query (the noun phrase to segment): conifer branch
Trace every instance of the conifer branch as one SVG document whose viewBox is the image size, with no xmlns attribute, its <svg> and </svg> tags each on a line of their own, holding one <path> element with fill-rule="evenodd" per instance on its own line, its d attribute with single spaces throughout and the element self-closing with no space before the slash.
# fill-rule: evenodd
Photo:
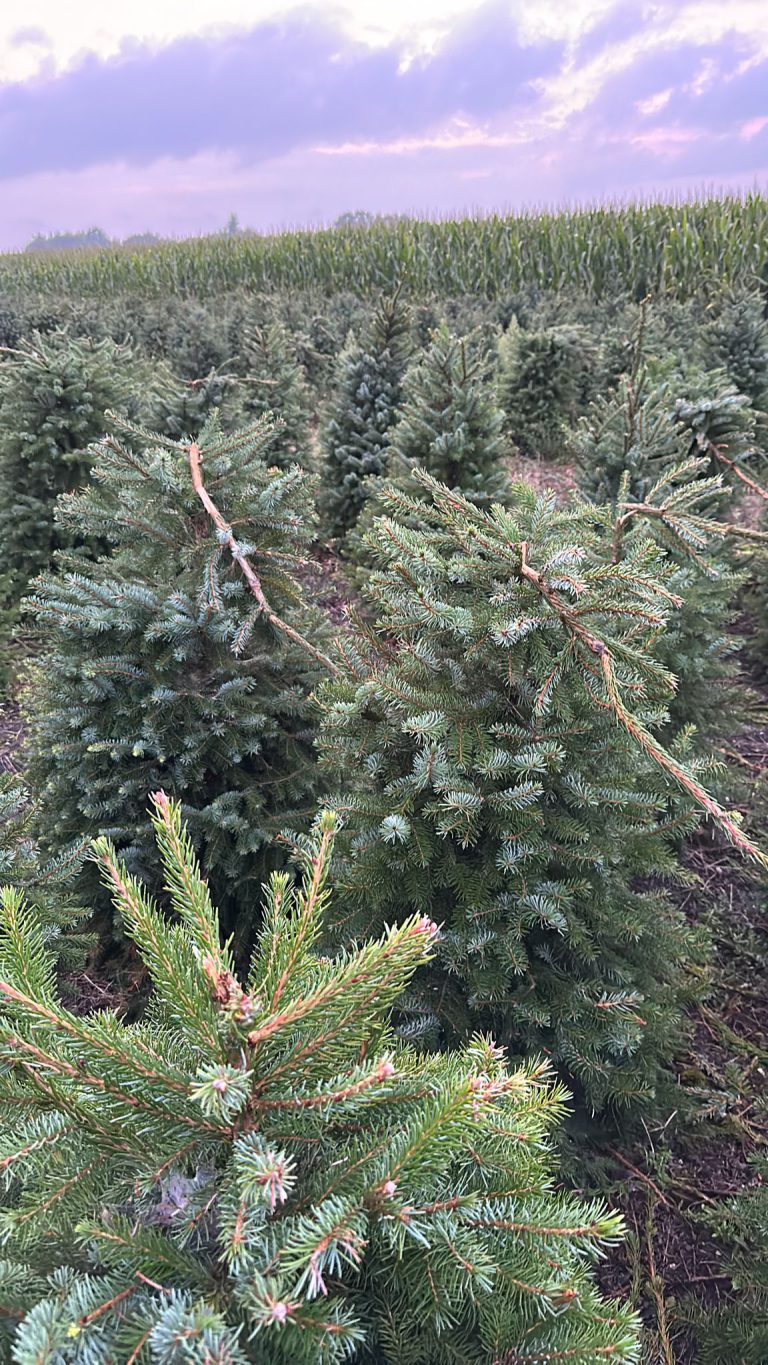
<svg viewBox="0 0 768 1365">
<path fill-rule="evenodd" d="M 709 794 L 690 771 L 670 754 L 626 707 L 620 692 L 612 654 L 606 642 L 585 627 L 559 592 L 551 587 L 542 576 L 528 564 L 528 542 L 520 542 L 520 575 L 534 586 L 558 617 L 573 639 L 598 658 L 610 708 L 619 724 L 642 749 L 653 762 L 674 779 L 715 822 L 738 849 L 768 869 L 768 857 L 746 836 L 737 823 Z"/>
<path fill-rule="evenodd" d="M 193 488 L 217 530 L 221 542 L 227 545 L 234 560 L 240 569 L 260 611 L 272 626 L 326 668 L 332 676 L 337 676 L 338 669 L 331 659 L 309 642 L 297 631 L 282 619 L 271 607 L 265 595 L 259 578 L 233 534 L 232 530 L 211 498 L 203 482 L 201 450 L 197 443 L 193 442 L 188 449 L 189 464 Z"/>
</svg>

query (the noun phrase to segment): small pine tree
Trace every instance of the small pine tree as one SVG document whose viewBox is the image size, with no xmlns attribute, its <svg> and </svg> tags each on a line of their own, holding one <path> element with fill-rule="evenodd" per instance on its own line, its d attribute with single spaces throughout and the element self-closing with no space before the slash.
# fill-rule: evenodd
<svg viewBox="0 0 768 1365">
<path fill-rule="evenodd" d="M 547 1047 L 594 1107 L 650 1094 L 660 1059 L 670 1055 L 692 942 L 684 921 L 651 877 L 680 876 L 670 845 L 696 824 L 697 803 L 741 846 L 751 848 L 737 824 L 707 794 L 681 754 L 665 752 L 651 731 L 664 721 L 672 683 L 651 650 L 670 610 L 669 563 L 649 539 L 629 539 L 621 562 L 606 560 L 600 508 L 556 508 L 554 498 L 521 486 L 510 509 L 485 512 L 421 474 L 429 499 L 419 503 L 394 489 L 383 495 L 396 516 L 378 522 L 370 539 L 380 564 L 366 592 L 379 611 L 378 629 L 344 642 L 345 674 L 324 687 L 320 748 L 337 784 L 336 804 L 346 824 L 338 883 L 339 933 L 365 936 L 418 906 L 443 926 L 439 962 L 403 1009 L 404 1028 L 423 1037 L 460 1037 L 486 1026 L 516 1049 Z"/>
<path fill-rule="evenodd" d="M 80 840 L 53 862 L 41 859 L 33 831 L 34 809 L 29 794 L 21 781 L 9 773 L 0 772 L 0 885 L 20 892 L 34 910 L 47 947 L 56 950 L 59 968 L 65 972 L 81 964 L 86 953 L 93 945 L 93 937 L 83 933 L 79 926 L 85 915 L 71 889 L 87 853 L 87 840 Z"/>
<path fill-rule="evenodd" d="M 716 316 L 708 329 L 708 338 L 713 348 L 715 363 L 723 367 L 731 381 L 742 394 L 746 395 L 753 406 L 764 411 L 768 409 L 768 319 L 765 315 L 763 297 L 756 291 L 751 293 L 726 296 Z"/>
<path fill-rule="evenodd" d="M 440 325 L 433 334 L 426 350 L 416 358 L 404 376 L 400 416 L 391 438 L 388 479 L 405 491 L 420 491 L 413 471 L 421 466 L 446 486 L 460 489 L 467 500 L 482 506 L 503 499 L 508 483 L 503 464 L 507 448 L 503 432 L 504 414 L 496 405 L 487 356 L 477 335 L 458 339 L 445 324 Z"/>
<path fill-rule="evenodd" d="M 744 580 L 726 544 L 737 527 L 727 525 L 717 516 L 728 493 L 721 475 L 704 477 L 711 465 L 709 457 L 690 458 L 690 435 L 674 417 L 675 407 L 668 385 L 651 386 L 639 359 L 640 346 L 631 372 L 622 377 L 614 393 L 594 403 L 570 440 L 579 465 L 581 491 L 593 502 L 610 507 L 612 518 L 610 555 L 617 560 L 624 555 L 627 535 L 652 536 L 676 566 L 668 585 L 682 603 L 671 616 L 653 649 L 656 656 L 677 680 L 677 688 L 669 703 L 670 720 L 675 730 L 693 724 L 704 741 L 723 729 L 732 733 L 740 721 L 727 697 L 732 696 L 736 669 L 734 657 L 739 641 L 729 633 L 737 592 Z"/>
<path fill-rule="evenodd" d="M 54 506 L 58 495 L 75 488 L 87 478 L 91 456 L 87 448 L 105 432 L 108 409 L 127 409 L 130 390 L 130 355 L 107 340 L 94 342 L 73 338 L 61 330 L 45 337 L 36 333 L 30 342 L 22 342 L 0 366 L 0 543 L 4 549 L 0 577 L 0 632 L 7 638 L 18 619 L 18 606 L 31 578 L 48 566 L 57 547 L 74 543 L 66 528 L 54 523 Z"/>
<path fill-rule="evenodd" d="M 342 539 L 356 523 L 368 494 L 370 480 L 386 474 L 391 434 L 401 396 L 401 385 L 409 348 L 409 315 L 398 293 L 393 298 L 383 300 L 373 316 L 368 333 L 360 344 L 353 339 L 349 341 L 339 360 L 336 392 L 324 436 L 324 465 L 321 510 L 329 535 Z"/>
<path fill-rule="evenodd" d="M 195 380 L 179 379 L 164 363 L 155 364 L 146 386 L 143 407 L 143 421 L 150 430 L 175 441 L 195 439 L 215 413 L 226 430 L 233 425 L 242 425 L 242 402 L 238 384 L 234 377 L 212 370 L 203 378 Z"/>
<path fill-rule="evenodd" d="M 731 1246 L 723 1268 L 732 1277 L 734 1290 L 733 1301 L 703 1316 L 697 1341 L 702 1365 L 764 1365 L 768 1357 L 768 1159 L 759 1154 L 755 1159 L 756 1187 L 710 1209 L 704 1217 L 714 1233 Z"/>
<path fill-rule="evenodd" d="M 132 868 L 149 872 L 146 791 L 160 782 L 182 800 L 210 872 L 223 869 L 232 890 L 251 877 L 262 878 L 265 849 L 293 809 L 304 808 L 316 785 L 310 693 L 324 674 L 324 618 L 304 604 L 293 573 L 314 530 L 307 476 L 297 467 L 283 473 L 268 469 L 262 458 L 274 435 L 267 420 L 227 438 L 213 425 L 190 447 L 123 424 L 123 439 L 108 438 L 95 448 L 92 486 L 61 502 L 61 522 L 107 541 L 112 551 L 85 569 L 76 559 L 61 557 L 57 571 L 39 580 L 31 603 L 41 654 L 25 701 L 31 719 L 29 776 L 41 800 L 40 835 L 54 853 L 83 831 L 92 835 L 105 831 L 122 846 Z"/>
<path fill-rule="evenodd" d="M 16 1365 L 82 1365 L 95 1360 L 283 1365 L 328 1365 L 345 1360 L 381 1365 L 475 1365 L 519 1359 L 637 1360 L 637 1321 L 625 1307 L 601 1300 L 592 1283 L 589 1261 L 621 1233 L 621 1221 L 600 1204 L 553 1191 L 547 1133 L 563 1110 L 564 1092 L 546 1087 L 542 1065 L 509 1071 L 499 1048 L 478 1038 L 457 1055 L 422 1058 L 397 1043 L 388 1030 L 387 1009 L 433 949 L 434 925 L 416 915 L 351 955 L 333 960 L 317 955 L 334 819 L 322 814 L 299 889 L 275 874 L 246 985 L 239 981 L 178 812 L 162 793 L 154 797 L 154 821 L 175 917 L 166 919 L 102 840 L 96 850 L 103 877 L 155 984 L 149 1013 L 141 1024 L 125 1025 L 111 1012 L 78 1019 L 56 999 L 51 962 L 35 916 L 13 890 L 0 894 L 0 1094 L 7 1117 L 0 1141 L 0 1163 L 9 1189 L 1 1214 L 0 1327 Z"/>
<path fill-rule="evenodd" d="M 286 328 L 280 322 L 274 322 L 264 328 L 252 328 L 245 334 L 243 363 L 245 374 L 242 384 L 244 392 L 243 405 L 247 419 L 252 420 L 268 412 L 278 420 L 273 441 L 266 454 L 269 462 L 285 469 L 295 462 L 308 466 L 309 426 L 309 397 L 303 371 L 296 358 L 295 349 Z"/>
<path fill-rule="evenodd" d="M 563 325 L 537 331 L 525 331 L 513 320 L 500 342 L 499 402 L 506 415 L 507 431 L 524 454 L 551 456 L 562 447 L 565 429 L 573 423 L 586 400 L 588 375 L 592 357 L 587 335 L 581 327 Z"/>
<path fill-rule="evenodd" d="M 508 450 L 504 430 L 504 413 L 496 406 L 489 368 L 489 358 L 477 334 L 459 340 L 444 323 L 436 329 L 426 350 L 417 355 L 406 372 L 403 382 L 400 414 L 391 436 L 386 481 L 406 492 L 417 493 L 420 489 L 416 472 L 421 466 L 440 482 L 459 489 L 471 502 L 481 506 L 504 500 L 510 483 L 503 463 Z M 379 480 L 372 488 L 357 526 L 348 539 L 348 553 L 361 565 L 370 566 L 371 557 L 364 540 L 382 507 L 379 495 L 385 480 Z"/>
<path fill-rule="evenodd" d="M 689 454 L 709 459 L 712 474 L 724 474 L 735 489 L 755 488 L 754 474 L 759 468 L 763 454 L 758 426 L 758 416 L 752 408 L 749 399 L 731 386 L 716 384 L 716 392 L 712 392 L 713 383 L 718 377 L 713 375 L 707 382 L 706 391 L 687 398 L 678 399 L 674 408 L 676 419 L 689 445 Z"/>
</svg>

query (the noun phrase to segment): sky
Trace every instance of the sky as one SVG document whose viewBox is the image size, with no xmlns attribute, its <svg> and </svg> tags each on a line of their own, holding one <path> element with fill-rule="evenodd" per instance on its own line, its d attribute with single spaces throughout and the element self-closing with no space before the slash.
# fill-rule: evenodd
<svg viewBox="0 0 768 1365">
<path fill-rule="evenodd" d="M 27 0 L 0 10 L 0 249 L 20 249 L 34 234 L 99 226 L 115 238 L 146 230 L 180 237 L 220 230 L 234 211 L 242 224 L 263 231 L 328 223 L 347 210 L 439 216 L 768 186 L 768 0 L 384 0 L 352 0 L 348 3 L 284 0 L 133 0 L 127 5 L 94 4 L 92 0 Z"/>
</svg>

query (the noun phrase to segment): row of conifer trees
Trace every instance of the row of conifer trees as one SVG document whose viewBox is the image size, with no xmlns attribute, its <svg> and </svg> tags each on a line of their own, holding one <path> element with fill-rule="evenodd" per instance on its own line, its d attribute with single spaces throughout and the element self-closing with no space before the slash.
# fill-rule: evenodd
<svg viewBox="0 0 768 1365">
<path fill-rule="evenodd" d="M 0 370 L 8 620 L 34 573 L 25 624 L 29 799 L 5 786 L 1 968 L 4 1127 L 0 1163 L 7 1180 L 0 1307 L 14 1361 L 202 1360 L 435 1362 L 637 1359 L 637 1324 L 627 1310 L 598 1298 L 589 1262 L 621 1230 L 615 1215 L 557 1189 L 549 1132 L 564 1115 L 566 1084 L 582 1112 L 610 1116 L 652 1104 L 673 1054 L 702 945 L 664 888 L 685 877 L 678 847 L 702 822 L 758 866 L 766 861 L 729 805 L 728 778 L 707 757 L 734 696 L 728 628 L 736 592 L 759 577 L 764 534 L 726 509 L 759 476 L 760 407 L 718 375 L 714 390 L 662 374 L 640 335 L 616 384 L 572 433 L 581 490 L 565 504 L 508 479 L 504 459 L 519 419 L 509 390 L 520 373 L 520 339 L 506 332 L 500 373 L 480 331 L 459 339 L 444 324 L 411 356 L 413 329 L 397 296 L 344 348 L 318 446 L 311 433 L 304 371 L 278 326 L 252 331 L 242 375 L 191 384 L 106 340 L 90 343 L 61 334 L 22 345 Z M 84 1018 L 62 992 L 64 968 L 89 945 L 83 929 L 135 973 L 134 1021 L 102 1011 Z M 357 610 L 340 628 L 310 599 L 308 562 L 320 526 L 342 550 Z"/>
</svg>

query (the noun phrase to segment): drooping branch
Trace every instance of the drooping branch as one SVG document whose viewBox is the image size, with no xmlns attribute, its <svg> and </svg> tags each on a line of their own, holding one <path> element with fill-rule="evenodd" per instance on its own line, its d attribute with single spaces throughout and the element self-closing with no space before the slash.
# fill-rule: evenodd
<svg viewBox="0 0 768 1365">
<path fill-rule="evenodd" d="M 719 827 L 734 846 L 768 869 L 768 858 L 741 829 L 738 824 L 705 789 L 692 773 L 661 745 L 629 709 L 622 698 L 616 675 L 613 656 L 607 643 L 587 628 L 559 592 L 548 584 L 545 578 L 530 566 L 527 561 L 528 545 L 523 541 L 520 546 L 520 574 L 527 582 L 531 583 L 557 615 L 570 636 L 598 660 L 606 689 L 608 707 L 621 727 L 654 763 L 676 782 Z"/>
<path fill-rule="evenodd" d="M 194 441 L 189 448 L 189 464 L 193 487 L 197 495 L 239 568 L 260 611 L 274 628 L 297 645 L 336 676 L 338 671 L 331 659 L 307 640 L 275 612 L 266 598 L 259 578 L 236 539 L 231 528 L 211 498 L 203 482 L 201 452 L 198 444 Z"/>
</svg>

